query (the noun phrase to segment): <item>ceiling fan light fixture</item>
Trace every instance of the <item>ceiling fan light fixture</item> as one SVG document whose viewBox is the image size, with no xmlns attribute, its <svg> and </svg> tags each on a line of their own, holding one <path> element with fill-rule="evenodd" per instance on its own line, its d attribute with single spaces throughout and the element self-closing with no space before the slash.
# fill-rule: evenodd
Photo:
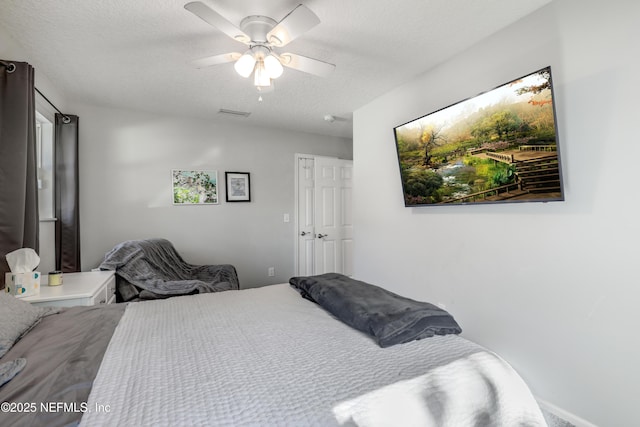
<svg viewBox="0 0 640 427">
<path fill-rule="evenodd" d="M 278 22 L 272 18 L 260 15 L 250 15 L 241 20 L 239 28 L 202 1 L 196 0 L 186 4 L 185 9 L 212 26 L 217 28 L 233 39 L 248 45 L 248 50 L 243 54 L 236 52 L 215 55 L 194 61 L 194 65 L 199 68 L 209 67 L 231 62 L 235 62 L 234 67 L 237 73 L 244 78 L 248 78 L 254 73 L 254 86 L 259 90 L 273 90 L 275 80 L 283 74 L 283 66 L 318 76 L 325 77 L 335 68 L 333 64 L 296 54 L 288 53 L 278 54 L 272 48 L 285 46 L 320 23 L 319 17 L 307 7 L 302 4 L 297 6 Z"/>
<path fill-rule="evenodd" d="M 276 79 L 283 74 L 283 67 L 279 60 L 274 55 L 270 54 L 264 58 L 264 67 L 267 73 L 271 79 Z"/>
<path fill-rule="evenodd" d="M 251 51 L 248 51 L 244 54 L 235 62 L 234 67 L 237 73 L 244 78 L 248 78 L 254 69 L 256 65 L 256 60 Z"/>
<path fill-rule="evenodd" d="M 271 85 L 271 79 L 265 68 L 264 63 L 261 59 L 257 63 L 255 67 L 254 78 L 254 85 L 258 87 L 269 86 Z"/>
</svg>

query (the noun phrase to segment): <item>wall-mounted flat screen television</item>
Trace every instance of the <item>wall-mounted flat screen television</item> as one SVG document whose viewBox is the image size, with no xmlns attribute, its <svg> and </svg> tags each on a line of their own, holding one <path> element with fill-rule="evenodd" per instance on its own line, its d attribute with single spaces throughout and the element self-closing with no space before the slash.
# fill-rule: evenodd
<svg viewBox="0 0 640 427">
<path fill-rule="evenodd" d="M 394 128 L 395 139 L 405 203 L 407 207 L 437 205 L 545 201 L 564 201 L 552 82 L 551 67 L 546 67 L 491 90 L 426 115 Z"/>
</svg>

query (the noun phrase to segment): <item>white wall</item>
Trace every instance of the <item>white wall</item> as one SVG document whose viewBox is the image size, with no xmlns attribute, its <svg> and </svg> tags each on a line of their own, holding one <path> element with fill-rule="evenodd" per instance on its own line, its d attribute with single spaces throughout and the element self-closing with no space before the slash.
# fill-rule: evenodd
<svg viewBox="0 0 640 427">
<path fill-rule="evenodd" d="M 638 338 L 640 289 L 635 269 L 638 261 L 637 239 L 640 233 L 637 163 L 640 156 L 638 137 L 638 113 L 640 56 L 638 52 L 640 3 L 631 0 L 614 2 L 559 0 L 432 70 L 354 112 L 355 277 L 376 283 L 416 299 L 444 303 L 462 325 L 465 336 L 502 354 L 530 384 L 534 394 L 590 422 L 604 426 L 640 425 L 637 407 L 640 378 L 640 342 Z M 546 66 L 552 65 L 566 198 L 565 202 L 413 208 L 404 208 L 392 128 L 406 122 Z"/>
<path fill-rule="evenodd" d="M 192 120 L 83 105 L 75 109 L 80 118 L 80 209 L 82 269 L 87 270 L 99 265 L 107 251 L 120 242 L 132 239 L 160 237 L 171 240 L 185 260 L 197 264 L 231 263 L 236 266 L 242 288 L 287 281 L 294 273 L 294 177 L 295 153 L 317 154 L 351 159 L 352 153 L 351 140 L 247 126 L 243 119 L 234 119 L 224 125 Z M 176 206 L 172 204 L 171 169 L 205 169 L 218 171 L 220 205 L 210 206 Z M 251 203 L 225 203 L 224 171 L 250 172 Z M 275 267 L 276 277 L 267 277 L 268 267 Z M 283 213 L 291 214 L 291 222 L 283 223 Z"/>
</svg>

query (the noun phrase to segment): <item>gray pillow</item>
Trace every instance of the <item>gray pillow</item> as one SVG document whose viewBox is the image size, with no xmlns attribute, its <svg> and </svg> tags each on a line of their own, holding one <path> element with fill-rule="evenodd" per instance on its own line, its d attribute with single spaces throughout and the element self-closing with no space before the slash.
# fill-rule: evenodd
<svg viewBox="0 0 640 427">
<path fill-rule="evenodd" d="M 42 317 L 59 311 L 59 309 L 48 307 L 37 307 L 30 304 L 0 290 L 0 357 L 4 356 L 19 338 L 37 324 Z"/>
<path fill-rule="evenodd" d="M 25 358 L 18 358 L 18 359 L 11 361 L 0 363 L 0 387 L 11 380 L 16 375 L 23 369 L 27 362 Z"/>
</svg>

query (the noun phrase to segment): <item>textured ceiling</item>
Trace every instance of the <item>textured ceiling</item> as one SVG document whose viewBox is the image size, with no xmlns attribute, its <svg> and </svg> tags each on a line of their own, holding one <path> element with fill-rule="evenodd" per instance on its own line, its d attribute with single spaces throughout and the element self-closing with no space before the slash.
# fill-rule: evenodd
<svg viewBox="0 0 640 427">
<path fill-rule="evenodd" d="M 321 23 L 288 45 L 285 50 L 336 64 L 336 70 L 326 79 L 287 68 L 277 81 L 275 92 L 264 95 L 261 103 L 251 81 L 238 77 L 231 64 L 196 70 L 188 61 L 211 55 L 244 50 L 242 45 L 185 10 L 183 5 L 189 0 L 0 0 L 0 24 L 24 49 L 28 57 L 6 59 L 27 60 L 54 83 L 69 101 L 202 118 L 210 120 L 274 127 L 350 138 L 352 134 L 352 112 L 384 93 L 402 84 L 546 4 L 552 0 L 328 0 L 303 0 L 304 4 L 319 16 Z M 301 0 L 202 0 L 237 26 L 246 15 L 267 15 L 279 21 Z M 217 114 L 220 108 L 252 112 L 249 118 L 228 117 Z M 339 118 L 332 123 L 322 120 L 327 113 Z"/>
</svg>

